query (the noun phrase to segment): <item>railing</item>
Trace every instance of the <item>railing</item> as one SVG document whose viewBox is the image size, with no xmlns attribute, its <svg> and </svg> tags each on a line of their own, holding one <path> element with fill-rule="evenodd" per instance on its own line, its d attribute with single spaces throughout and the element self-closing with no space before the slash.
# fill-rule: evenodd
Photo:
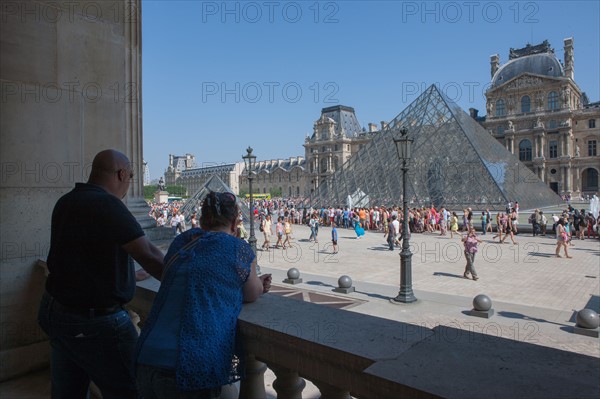
<svg viewBox="0 0 600 399">
<path fill-rule="evenodd" d="M 306 377 L 320 390 L 323 399 L 348 399 L 350 394 L 355 397 L 379 399 L 457 397 L 600 397 L 600 387 L 596 378 L 600 372 L 600 363 L 596 358 L 444 326 L 427 328 L 267 294 L 254 303 L 245 305 L 239 318 L 238 329 L 248 354 L 245 379 L 240 384 L 240 398 L 260 399 L 266 397 L 263 376 L 267 366 L 275 373 L 276 379 L 273 385 L 278 398 L 301 399 Z M 138 287 L 135 299 L 130 305 L 144 320 L 154 297 L 154 291 Z M 428 306 L 416 305 L 407 306 L 407 311 L 427 312 Z"/>
</svg>

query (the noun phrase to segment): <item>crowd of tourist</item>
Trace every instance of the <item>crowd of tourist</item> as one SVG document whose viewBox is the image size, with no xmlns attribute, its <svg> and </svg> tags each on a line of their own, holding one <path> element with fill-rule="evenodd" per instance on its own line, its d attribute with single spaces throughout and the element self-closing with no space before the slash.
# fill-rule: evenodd
<svg viewBox="0 0 600 399">
<path fill-rule="evenodd" d="M 273 230 L 278 240 L 273 247 L 278 248 L 288 244 L 292 224 L 308 225 L 312 231 L 308 240 L 318 242 L 319 226 L 335 227 L 355 230 L 358 239 L 366 232 L 378 231 L 383 233 L 387 241 L 399 245 L 402 235 L 404 212 L 400 206 L 344 207 L 302 207 L 302 198 L 274 198 L 255 201 L 254 218 L 262 233 Z M 475 212 L 469 207 L 460 211 L 451 211 L 443 207 L 414 207 L 409 209 L 408 216 L 409 233 L 436 233 L 442 235 L 450 234 L 451 238 L 460 232 L 467 233 L 472 226 L 483 235 L 494 233 L 492 239 L 502 243 L 509 239 L 513 244 L 517 244 L 515 237 L 519 234 L 519 205 L 517 201 L 507 203 L 504 211 L 492 213 L 487 209 Z M 562 213 L 548 216 L 541 210 L 537 209 L 527 217 L 533 236 L 546 236 L 550 228 L 553 235 L 557 233 L 557 227 L 562 220 L 570 243 L 573 237 L 580 239 L 599 238 L 600 217 L 584 209 L 576 209 L 569 205 Z M 150 214 L 157 222 L 157 226 L 166 226 L 172 228 L 175 235 L 197 226 L 197 216 L 195 212 L 190 215 L 184 215 L 179 211 L 183 204 L 182 200 L 165 204 L 152 204 Z M 270 249 L 270 236 L 263 243 L 263 249 Z M 247 238 L 247 233 L 240 222 L 240 235 Z M 189 227 L 186 223 L 186 216 L 189 221 Z M 249 208 L 249 201 L 245 200 L 246 204 Z"/>
</svg>

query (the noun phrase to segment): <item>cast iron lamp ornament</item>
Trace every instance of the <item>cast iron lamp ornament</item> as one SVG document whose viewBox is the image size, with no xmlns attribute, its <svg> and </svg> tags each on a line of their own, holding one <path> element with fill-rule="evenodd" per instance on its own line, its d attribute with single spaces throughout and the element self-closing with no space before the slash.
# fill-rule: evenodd
<svg viewBox="0 0 600 399">
<path fill-rule="evenodd" d="M 399 158 L 402 162 L 402 176 L 403 198 L 403 213 L 404 213 L 402 241 L 402 249 L 400 255 L 401 260 L 400 281 L 400 290 L 398 296 L 390 300 L 396 303 L 411 303 L 418 300 L 414 295 L 412 287 L 412 253 L 409 247 L 409 234 L 408 215 L 409 217 L 407 198 L 407 182 L 406 177 L 408 169 L 407 164 L 411 157 L 411 148 L 414 140 L 408 137 L 408 131 L 403 126 L 400 130 L 400 138 L 393 138 L 395 143 Z"/>
<path fill-rule="evenodd" d="M 241 157 L 244 159 L 247 175 L 249 183 L 250 214 L 250 233 L 248 241 L 255 255 L 257 254 L 256 243 L 257 240 L 255 236 L 254 225 L 254 210 L 253 195 L 252 184 L 254 176 L 253 175 L 256 163 L 256 156 L 252 154 L 253 149 L 249 146 L 247 149 L 247 154 Z M 260 268 L 257 261 L 256 270 L 257 268 L 257 274 L 260 274 Z"/>
</svg>

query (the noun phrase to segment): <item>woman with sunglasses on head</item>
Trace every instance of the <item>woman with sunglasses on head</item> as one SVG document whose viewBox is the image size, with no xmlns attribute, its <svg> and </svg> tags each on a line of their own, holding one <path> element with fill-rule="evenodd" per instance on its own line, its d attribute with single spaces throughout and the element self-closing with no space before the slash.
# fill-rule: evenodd
<svg viewBox="0 0 600 399">
<path fill-rule="evenodd" d="M 234 194 L 210 192 L 203 202 L 200 220 L 200 228 L 191 229 L 178 236 L 171 245 L 165 258 L 165 268 L 161 286 L 140 336 L 137 347 L 137 378 L 141 393 L 145 399 L 178 397 L 193 398 L 218 398 L 222 387 L 239 379 L 243 367 L 241 355 L 236 352 L 236 324 L 243 302 L 253 302 L 262 294 L 270 290 L 271 275 L 257 276 L 255 256 L 249 244 L 236 237 L 239 211 Z"/>
</svg>

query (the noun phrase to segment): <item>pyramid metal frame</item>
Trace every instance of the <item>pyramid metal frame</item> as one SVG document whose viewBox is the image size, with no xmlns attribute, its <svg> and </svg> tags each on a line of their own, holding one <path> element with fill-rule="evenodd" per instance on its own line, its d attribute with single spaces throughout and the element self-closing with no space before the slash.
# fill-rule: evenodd
<svg viewBox="0 0 600 399">
<path fill-rule="evenodd" d="M 560 197 L 554 192 L 472 118 L 439 90 L 437 86 L 432 85 L 395 118 L 373 140 L 345 162 L 343 166 L 319 186 L 315 192 L 306 200 L 306 206 L 337 206 L 347 204 L 347 196 L 354 196 L 353 201 L 371 206 L 398 205 L 402 203 L 402 180 L 401 163 L 397 154 L 394 137 L 399 137 L 401 128 L 406 126 L 409 136 L 414 139 L 409 167 L 407 190 L 409 206 L 445 206 L 452 209 L 463 209 L 467 207 L 498 209 L 503 209 L 508 201 L 519 201 L 522 209 L 530 209 L 561 204 Z"/>
<path fill-rule="evenodd" d="M 217 174 L 213 174 L 196 193 L 187 200 L 186 200 L 185 204 L 181 209 L 182 214 L 186 216 L 186 220 L 190 218 L 194 211 L 201 213 L 201 207 L 204 200 L 210 191 L 219 192 L 219 193 L 228 192 L 236 196 L 236 200 L 238 207 L 242 212 L 244 223 L 249 223 L 250 212 L 248 206 L 238 197 L 235 194 L 227 184 L 223 182 Z"/>
</svg>

